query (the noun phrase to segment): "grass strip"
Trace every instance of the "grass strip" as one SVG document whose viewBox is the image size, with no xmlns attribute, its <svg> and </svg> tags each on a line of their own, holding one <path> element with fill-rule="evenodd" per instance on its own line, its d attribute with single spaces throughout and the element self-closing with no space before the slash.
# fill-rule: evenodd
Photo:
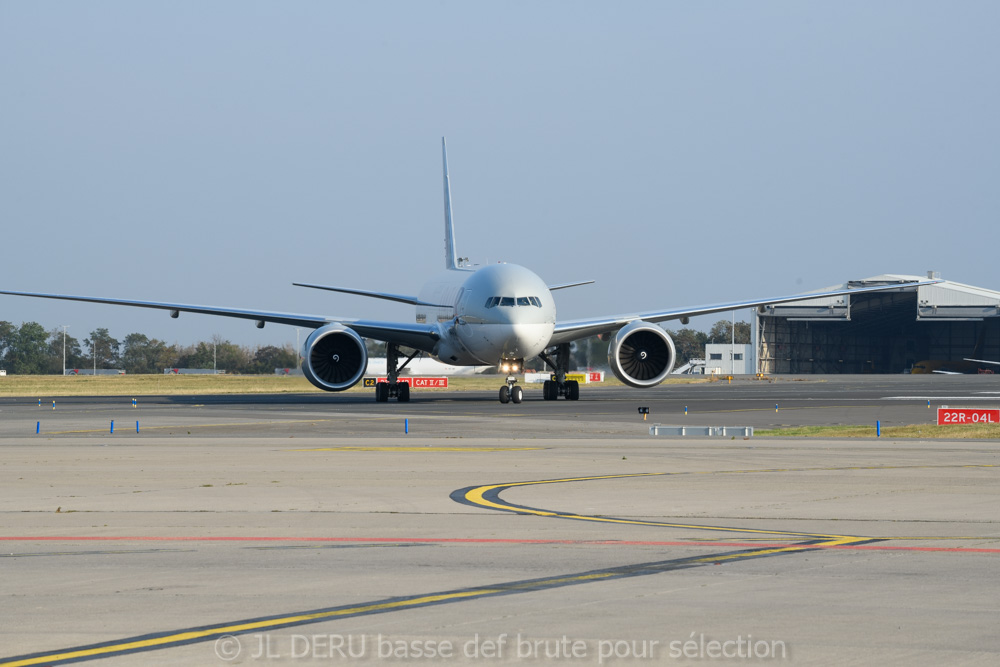
<svg viewBox="0 0 1000 667">
<path fill-rule="evenodd" d="M 323 393 L 301 376 L 253 375 L 164 375 L 67 376 L 25 375 L 0 377 L 0 397 L 26 397 L 43 399 L 62 396 L 119 396 L 240 394 Z M 503 376 L 494 375 L 450 376 L 448 389 L 432 388 L 414 389 L 420 392 L 464 391 L 496 391 L 503 383 Z M 623 386 L 616 378 L 607 373 L 605 382 L 593 386 Z M 680 384 L 705 381 L 700 379 L 675 379 L 670 378 L 663 384 Z M 359 383 L 347 391 L 368 393 L 374 390 Z M 523 384 L 525 391 L 541 391 L 541 384 Z"/>
<path fill-rule="evenodd" d="M 1000 439 L 1000 424 L 939 425 L 935 424 L 917 424 L 897 426 L 882 426 L 880 437 L 892 439 Z M 876 438 L 876 427 L 872 425 L 836 425 L 832 426 L 808 426 L 771 429 L 754 429 L 754 435 L 758 437 L 836 438 Z"/>
</svg>

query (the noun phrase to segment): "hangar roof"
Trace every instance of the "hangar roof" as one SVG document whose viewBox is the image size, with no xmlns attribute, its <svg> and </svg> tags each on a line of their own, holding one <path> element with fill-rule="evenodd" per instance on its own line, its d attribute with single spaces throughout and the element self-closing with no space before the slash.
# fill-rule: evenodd
<svg viewBox="0 0 1000 667">
<path fill-rule="evenodd" d="M 916 288 L 916 309 L 915 318 L 919 320 L 932 319 L 936 321 L 955 320 L 981 320 L 987 317 L 1000 317 L 1000 292 L 979 287 L 967 285 L 946 280 L 940 283 Z M 767 307 L 763 315 L 802 320 L 819 320 L 828 321 L 832 318 L 850 320 L 850 304 L 848 296 L 820 298 Z M 883 274 L 816 290 L 823 291 L 925 280 L 924 276 L 892 274 Z M 898 293 L 878 293 L 853 296 L 849 299 L 878 299 Z"/>
</svg>

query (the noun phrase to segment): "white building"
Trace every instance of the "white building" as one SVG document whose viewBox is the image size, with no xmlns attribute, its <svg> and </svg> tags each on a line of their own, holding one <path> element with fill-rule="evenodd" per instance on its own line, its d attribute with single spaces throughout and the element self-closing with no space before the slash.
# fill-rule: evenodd
<svg viewBox="0 0 1000 667">
<path fill-rule="evenodd" d="M 727 375 L 735 375 L 752 374 L 756 372 L 753 352 L 754 346 L 750 344 L 738 344 L 723 343 L 719 344 L 706 344 L 704 374 Z"/>
</svg>

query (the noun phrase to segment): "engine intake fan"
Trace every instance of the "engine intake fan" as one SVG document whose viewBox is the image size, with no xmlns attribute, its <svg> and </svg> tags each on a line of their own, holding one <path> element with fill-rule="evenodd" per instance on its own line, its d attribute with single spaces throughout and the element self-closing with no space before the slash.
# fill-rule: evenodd
<svg viewBox="0 0 1000 667">
<path fill-rule="evenodd" d="M 307 339 L 304 346 L 303 373 L 312 384 L 326 391 L 340 391 L 348 389 L 359 381 L 367 369 L 368 357 L 364 340 L 353 330 L 341 325 L 333 324 L 317 329 Z"/>
<path fill-rule="evenodd" d="M 663 381 L 673 368 L 676 358 L 675 346 L 669 335 L 657 325 L 639 320 L 635 320 L 618 331 L 608 349 L 608 361 L 614 375 L 625 384 L 637 388 L 652 387 Z"/>
</svg>

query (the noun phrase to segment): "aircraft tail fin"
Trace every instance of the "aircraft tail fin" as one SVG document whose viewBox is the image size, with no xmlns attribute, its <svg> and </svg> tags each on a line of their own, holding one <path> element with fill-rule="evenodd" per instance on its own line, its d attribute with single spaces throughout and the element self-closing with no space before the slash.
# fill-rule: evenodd
<svg viewBox="0 0 1000 667">
<path fill-rule="evenodd" d="M 459 268 L 457 255 L 455 246 L 453 221 L 452 216 L 452 205 L 450 189 L 450 180 L 448 168 L 446 142 L 444 137 L 442 138 L 443 176 L 444 200 L 445 244 L 445 268 L 454 270 Z"/>
</svg>

